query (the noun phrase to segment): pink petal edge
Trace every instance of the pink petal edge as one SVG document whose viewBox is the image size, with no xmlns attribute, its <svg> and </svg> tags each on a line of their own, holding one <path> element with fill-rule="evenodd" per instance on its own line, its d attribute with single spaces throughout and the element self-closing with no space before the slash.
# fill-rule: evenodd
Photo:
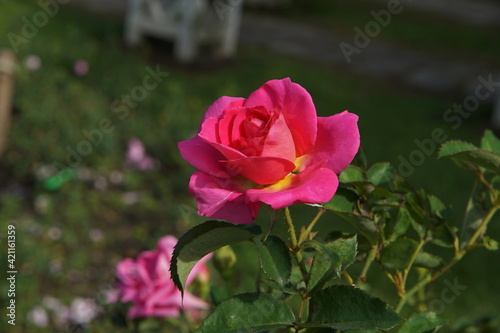
<svg viewBox="0 0 500 333">
<path fill-rule="evenodd" d="M 332 198 L 336 191 L 338 186 L 338 179 L 334 172 L 327 168 L 318 168 L 319 165 L 310 167 L 298 174 L 289 175 L 290 179 L 289 178 L 282 189 L 279 183 L 269 187 L 261 189 L 251 189 L 246 192 L 247 201 L 255 202 L 260 201 L 270 205 L 274 209 L 279 209 L 300 203 L 323 203 L 328 201 Z"/>
<path fill-rule="evenodd" d="M 213 218 L 226 220 L 233 223 L 242 224 L 252 223 L 255 218 L 260 207 L 260 203 L 251 203 L 249 204 L 245 202 L 243 193 L 238 189 L 238 185 L 234 183 L 234 179 L 223 179 L 214 177 L 202 172 L 198 171 L 191 176 L 189 187 L 189 192 L 194 196 L 197 201 L 198 207 L 198 213 L 203 216 L 207 216 Z"/>
<path fill-rule="evenodd" d="M 278 80 L 270 80 L 251 94 L 244 103 L 243 106 L 248 107 L 263 106 L 269 110 L 273 110 L 277 109 L 282 112 L 294 139 L 297 156 L 300 156 L 306 153 L 313 147 L 316 140 L 317 128 L 317 113 L 311 95 L 300 85 L 292 82 L 289 78 Z"/>
<path fill-rule="evenodd" d="M 307 155 L 307 161 L 304 167 L 326 161 L 326 167 L 338 174 L 344 170 L 352 161 L 357 153 L 360 145 L 360 139 L 359 130 L 357 124 L 358 116 L 345 110 L 344 112 L 328 117 L 318 117 L 318 134 L 315 146 Z"/>
</svg>

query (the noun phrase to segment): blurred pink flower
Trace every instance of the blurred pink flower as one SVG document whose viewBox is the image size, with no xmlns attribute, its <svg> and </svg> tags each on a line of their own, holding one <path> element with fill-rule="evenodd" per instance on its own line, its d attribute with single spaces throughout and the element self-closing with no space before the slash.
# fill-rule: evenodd
<svg viewBox="0 0 500 333">
<path fill-rule="evenodd" d="M 120 290 L 116 289 L 109 289 L 103 291 L 104 299 L 104 301 L 108 304 L 116 303 L 120 298 L 121 295 Z"/>
<path fill-rule="evenodd" d="M 41 59 L 36 55 L 28 55 L 25 59 L 24 61 L 25 65 L 30 71 L 34 71 L 38 70 L 41 66 Z"/>
<path fill-rule="evenodd" d="M 77 323 L 82 325 L 87 324 L 93 320 L 99 313 L 101 309 L 92 299 L 88 298 L 80 298 L 78 297 L 72 301 L 70 309 L 70 314 L 71 320 Z"/>
<path fill-rule="evenodd" d="M 208 303 L 186 291 L 183 300 L 179 290 L 174 284 L 170 277 L 170 264 L 174 247 L 178 240 L 172 236 L 165 236 L 158 241 L 157 249 L 150 251 L 142 252 L 136 260 L 129 258 L 123 260 L 117 264 L 118 287 L 120 291 L 120 300 L 123 302 L 132 302 L 133 306 L 128 310 L 128 317 L 132 318 L 153 316 L 160 317 L 179 317 L 181 308 L 195 317 L 198 309 L 208 309 Z M 206 256 L 192 270 L 187 280 L 188 286 L 199 273 L 205 274 L 206 267 L 204 263 L 211 256 Z"/>
<path fill-rule="evenodd" d="M 144 146 L 140 140 L 134 138 L 129 140 L 127 153 L 127 163 L 134 168 L 140 170 L 150 170 L 155 167 L 155 163 L 154 159 L 146 155 Z"/>
<path fill-rule="evenodd" d="M 42 307 L 40 306 L 36 306 L 28 313 L 27 317 L 28 321 L 39 327 L 45 327 L 48 325 L 49 321 L 49 317 L 46 310 Z"/>
<path fill-rule="evenodd" d="M 78 76 L 83 76 L 87 74 L 89 70 L 89 66 L 87 62 L 87 61 L 80 59 L 76 61 L 75 62 L 73 68 L 74 73 Z"/>
</svg>

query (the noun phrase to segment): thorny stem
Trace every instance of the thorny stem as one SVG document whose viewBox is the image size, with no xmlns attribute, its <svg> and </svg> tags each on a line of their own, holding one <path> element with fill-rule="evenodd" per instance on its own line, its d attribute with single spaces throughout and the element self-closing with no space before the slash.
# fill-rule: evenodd
<svg viewBox="0 0 500 333">
<path fill-rule="evenodd" d="M 489 222 L 498 209 L 500 208 L 500 204 L 494 205 L 482 222 L 480 226 L 469 240 L 466 245 L 465 248 L 460 251 L 460 252 L 464 252 L 466 251 L 475 244 L 476 240 L 483 234 Z"/>
<path fill-rule="evenodd" d="M 291 245 L 291 249 L 292 251 L 295 255 L 297 262 L 301 272 L 305 282 L 306 280 L 307 282 L 307 272 L 305 268 L 303 266 L 302 259 L 302 254 L 298 247 L 298 243 L 296 235 L 295 229 L 291 215 L 288 207 L 287 206 L 284 210 L 285 220 L 287 225 L 287 229 L 290 237 Z"/>
<path fill-rule="evenodd" d="M 413 254 L 407 266 L 404 270 L 401 283 L 400 289 L 404 294 L 405 292 L 405 287 L 407 279 L 409 273 L 418 254 L 422 248 L 425 243 L 426 242 L 421 240 Z"/>
<path fill-rule="evenodd" d="M 291 244 L 293 249 L 295 250 L 297 246 L 297 241 L 296 234 L 290 211 L 288 207 L 287 206 L 284 210 L 285 220 L 288 228 L 288 232 L 290 237 Z"/>
<path fill-rule="evenodd" d="M 302 298 L 299 311 L 298 318 L 298 322 L 301 323 L 302 321 L 302 317 L 305 305 L 305 304 L 307 301 L 307 297 L 302 297 Z"/>
<path fill-rule="evenodd" d="M 456 264 L 469 250 L 474 248 L 477 240 L 483 233 L 492 217 L 500 207 L 500 206 L 497 202 L 488 213 L 482 222 L 480 226 L 472 236 L 467 243 L 466 246 L 459 251 L 455 253 L 454 257 L 443 267 L 433 274 L 428 274 L 408 291 L 400 300 L 396 308 L 396 312 L 400 312 L 408 300 L 417 292 L 423 287 L 429 283 L 435 281 L 440 277 L 448 270 Z"/>
<path fill-rule="evenodd" d="M 349 285 L 354 285 L 354 282 L 352 278 L 347 271 L 343 270 L 345 271 L 342 271 L 342 273 L 344 277 Z"/>
<path fill-rule="evenodd" d="M 490 192 L 490 194 L 494 194 L 495 192 L 495 190 L 489 182 L 488 183 L 484 177 L 483 173 L 480 172 L 476 174 L 476 175 L 481 183 L 487 187 Z"/>
<path fill-rule="evenodd" d="M 319 209 L 317 214 L 308 226 L 305 232 L 301 233 L 301 234 L 298 241 L 298 245 L 305 241 L 311 232 L 313 228 L 317 222 L 324 213 L 326 211 L 323 207 L 319 208 Z"/>
<path fill-rule="evenodd" d="M 399 313 L 402 309 L 410 297 L 412 297 L 419 289 L 423 287 L 431 281 L 431 276 L 429 273 L 426 277 L 421 280 L 407 292 L 405 294 L 400 300 L 398 304 L 395 309 L 395 311 Z"/>
<path fill-rule="evenodd" d="M 361 282 L 365 282 L 367 273 L 371 265 L 375 258 L 378 249 L 378 245 L 374 244 L 375 245 L 372 245 L 367 255 L 367 258 L 360 274 L 358 277 L 357 281 L 358 285 Z"/>
</svg>

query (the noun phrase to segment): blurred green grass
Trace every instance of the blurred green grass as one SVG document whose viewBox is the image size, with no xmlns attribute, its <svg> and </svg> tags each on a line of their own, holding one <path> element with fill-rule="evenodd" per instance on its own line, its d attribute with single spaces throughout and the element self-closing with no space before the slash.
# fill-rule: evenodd
<svg viewBox="0 0 500 333">
<path fill-rule="evenodd" d="M 414 140 L 429 138 L 433 128 L 443 128 L 449 138 L 467 140 L 477 143 L 486 124 L 490 106 L 481 107 L 456 131 L 441 120 L 444 111 L 462 100 L 451 100 L 404 90 L 375 80 L 350 75 L 341 70 L 292 59 L 260 50 L 241 47 L 235 61 L 198 67 L 180 67 L 172 62 L 170 55 L 159 51 L 157 43 L 147 43 L 138 49 L 131 50 L 122 46 L 122 25 L 118 20 L 97 18 L 70 8 L 61 8 L 61 12 L 25 44 L 21 45 L 17 55 L 20 65 L 14 101 L 15 111 L 9 135 L 9 147 L 0 159 L 0 221 L 3 228 L 12 223 L 17 225 L 18 305 L 18 325 L 8 332 L 38 332 L 25 322 L 26 313 L 46 295 L 54 295 L 68 303 L 77 296 L 95 297 L 98 290 L 108 287 L 114 280 L 114 264 L 125 256 L 133 257 L 143 250 L 152 248 L 160 237 L 167 233 L 182 234 L 188 227 L 204 220 L 193 213 L 193 202 L 187 193 L 187 182 L 193 170 L 179 156 L 175 143 L 194 135 L 203 111 L 216 99 L 223 95 L 244 97 L 269 79 L 289 77 L 310 91 L 320 116 L 327 116 L 347 109 L 358 115 L 363 147 L 370 163 L 388 161 L 397 164 L 399 154 L 407 158 L 416 147 Z M 450 277 L 458 276 L 468 288 L 458 301 L 447 306 L 446 314 L 452 317 L 488 314 L 499 308 L 497 276 L 499 269 L 490 264 L 499 260 L 497 253 L 478 250 L 451 272 Z M 437 161 L 433 154 L 410 176 L 412 183 L 434 193 L 453 206 L 457 227 L 473 179 L 447 161 Z M 110 118 L 116 128 L 81 161 L 79 176 L 69 180 L 55 191 L 45 190 L 43 167 L 66 159 L 66 146 L 75 147 L 85 138 L 81 131 L 96 129 L 103 118 Z M 122 120 L 112 110 L 112 103 L 142 83 L 148 65 L 153 69 L 158 65 L 170 75 Z M 7 0 L 2 5 L 2 13 L 9 13 L 0 19 L 0 47 L 9 47 L 8 32 L 19 33 L 23 25 L 22 16 L 31 17 L 39 8 L 35 2 Z M 143 141 L 149 154 L 159 161 L 160 168 L 142 173 L 125 166 L 126 143 L 134 136 Z M 255 275 L 256 253 L 244 245 L 240 247 L 240 291 L 252 288 L 251 277 Z M 344 223 L 327 215 L 318 226 L 324 231 L 349 228 Z M 91 65 L 88 75 L 81 77 L 72 74 L 72 63 L 83 58 Z M 39 56 L 43 63 L 38 71 L 30 72 L 23 65 L 24 58 L 32 53 Z M 314 212 L 310 207 L 294 207 L 295 219 L 305 224 Z M 351 14 L 344 9 L 329 18 L 351 17 L 363 21 L 357 9 Z M 266 210 L 262 209 L 258 223 L 267 226 Z M 113 171 L 123 176 L 123 181 L 115 183 L 111 181 Z M 418 25 L 429 34 L 415 34 L 419 36 L 431 35 L 432 26 Z M 6 293 L 2 284 L 0 300 L 5 305 Z M 476 31 L 488 46 L 490 37 Z M 129 195 L 138 198 L 137 203 L 127 204 Z M 373 287 L 376 294 L 385 295 L 385 289 Z M 500 228 L 497 223 L 492 230 L 498 239 Z M 496 50 L 484 46 L 485 57 Z M 409 39 L 393 36 L 404 45 Z M 476 47 L 466 42 L 465 52 Z M 102 233 L 102 239 L 95 239 L 96 230 Z M 414 30 L 413 23 L 404 28 Z"/>
</svg>

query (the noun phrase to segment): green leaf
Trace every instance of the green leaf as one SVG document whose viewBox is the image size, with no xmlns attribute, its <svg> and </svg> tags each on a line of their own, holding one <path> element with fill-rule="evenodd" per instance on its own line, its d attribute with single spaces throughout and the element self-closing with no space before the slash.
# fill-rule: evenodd
<svg viewBox="0 0 500 333">
<path fill-rule="evenodd" d="M 253 239 L 258 248 L 261 256 L 261 265 L 265 273 L 273 280 L 277 282 L 280 286 L 284 286 L 290 279 L 292 267 L 292 259 L 288 248 L 284 241 L 277 236 L 272 235 L 267 238 L 265 245 L 259 239 Z"/>
<path fill-rule="evenodd" d="M 358 196 L 352 191 L 345 188 L 339 187 L 337 191 L 331 200 L 327 203 L 325 205 L 326 208 L 335 211 L 351 213 L 355 206 Z"/>
<path fill-rule="evenodd" d="M 183 292 L 187 278 L 191 270 L 198 261 L 206 255 L 224 246 L 234 244 L 239 242 L 252 240 L 255 236 L 255 233 L 260 233 L 260 229 L 257 225 L 247 226 L 237 225 L 226 222 L 216 221 L 208 221 L 191 229 L 181 237 L 175 247 L 173 254 L 171 268 L 171 276 L 176 286 Z"/>
<path fill-rule="evenodd" d="M 338 239 L 330 243 L 324 244 L 314 240 L 304 242 L 301 247 L 308 248 L 314 248 L 316 251 L 316 255 L 314 256 L 307 285 L 308 294 L 311 295 L 318 291 L 327 282 L 336 275 L 339 276 L 341 272 L 354 262 L 357 252 L 357 237 L 355 236 L 347 239 Z"/>
<path fill-rule="evenodd" d="M 351 236 L 353 237 L 342 239 L 338 239 L 332 242 L 326 244 L 331 250 L 339 255 L 341 262 L 341 270 L 339 273 L 344 270 L 354 262 L 356 258 L 357 252 L 357 246 L 358 244 L 357 239 L 357 235 Z"/>
<path fill-rule="evenodd" d="M 348 184 L 353 187 L 360 196 L 370 198 L 397 198 L 396 194 L 389 191 L 384 188 L 379 186 L 375 186 L 375 185 L 368 181 L 358 181 Z"/>
<path fill-rule="evenodd" d="M 417 266 L 428 268 L 435 268 L 442 264 L 442 258 L 424 251 L 420 251 L 417 255 L 415 259 L 414 264 Z"/>
<path fill-rule="evenodd" d="M 443 247 L 450 248 L 454 246 L 455 240 L 457 236 L 453 229 L 446 224 L 442 224 L 431 230 L 432 236 L 431 242 L 436 245 Z"/>
<path fill-rule="evenodd" d="M 410 222 L 413 228 L 418 234 L 422 240 L 426 235 L 427 229 L 423 223 L 428 222 L 428 218 L 426 217 L 425 212 L 419 205 L 418 201 L 419 201 L 413 193 L 407 193 L 405 196 L 406 202 L 405 206 L 408 210 L 411 216 Z"/>
<path fill-rule="evenodd" d="M 483 244 L 487 250 L 494 251 L 498 250 L 499 246 L 498 242 L 490 237 L 488 236 L 484 236 L 483 239 Z"/>
<path fill-rule="evenodd" d="M 399 329 L 397 333 L 429 333 L 436 332 L 445 322 L 444 320 L 438 317 L 435 313 L 431 312 L 421 312 L 412 315 L 409 319 L 405 321 Z"/>
<path fill-rule="evenodd" d="M 462 152 L 467 151 L 476 150 L 479 148 L 472 144 L 465 142 L 456 140 L 452 140 L 446 142 L 441 145 L 438 155 L 438 158 L 451 156 L 452 155 Z"/>
<path fill-rule="evenodd" d="M 439 153 L 439 157 L 451 157 L 455 158 L 459 160 L 467 161 L 492 171 L 500 175 L 500 155 L 487 150 L 480 149 L 470 144 L 457 141 L 451 141 L 443 144 Z"/>
<path fill-rule="evenodd" d="M 339 176 L 339 181 L 345 183 L 347 183 L 357 181 L 361 181 L 365 180 L 365 178 L 364 173 L 362 169 L 358 167 L 353 165 L 349 165 L 346 169 L 344 169 Z"/>
<path fill-rule="evenodd" d="M 436 216 L 443 219 L 443 218 L 447 218 L 450 216 L 450 212 L 448 208 L 445 205 L 439 198 L 433 195 L 428 195 L 428 197 L 427 197 L 429 201 L 431 212 Z"/>
<path fill-rule="evenodd" d="M 482 138 L 481 143 L 481 148 L 485 150 L 490 151 L 497 154 L 500 154 L 500 139 L 496 137 L 494 133 L 490 130 L 486 130 Z"/>
<path fill-rule="evenodd" d="M 260 281 L 268 287 L 274 289 L 279 290 L 285 294 L 296 295 L 300 293 L 295 289 L 296 285 L 292 284 L 292 282 L 287 283 L 285 286 L 282 286 L 270 279 L 263 279 Z M 302 275 L 300 280 L 302 281 Z"/>
<path fill-rule="evenodd" d="M 378 231 L 375 221 L 371 220 L 370 218 L 352 213 L 342 212 L 336 211 L 332 209 L 327 205 L 325 205 L 325 208 L 330 211 L 341 217 L 352 224 L 370 243 L 374 243 L 377 239 Z"/>
<path fill-rule="evenodd" d="M 471 235 L 475 233 L 488 213 L 490 208 L 488 194 L 488 190 L 486 186 L 477 180 L 476 179 L 474 186 L 474 190 L 467 203 L 465 215 L 460 237 L 461 237 L 462 246 L 465 246 L 465 241 L 469 239 Z"/>
<path fill-rule="evenodd" d="M 332 278 L 341 271 L 342 261 L 339 254 L 336 253 L 325 244 L 323 244 L 315 240 L 305 241 L 301 246 L 303 248 L 314 248 L 316 251 L 311 267 L 309 277 L 307 283 L 307 288 L 308 294 L 313 294 Z"/>
<path fill-rule="evenodd" d="M 412 218 L 410 214 L 406 208 L 402 207 L 401 207 L 398 212 L 398 213 L 394 227 L 393 231 L 389 239 L 390 242 L 392 242 L 399 238 L 401 236 L 405 234 L 407 230 L 411 223 Z"/>
<path fill-rule="evenodd" d="M 335 285 L 320 291 L 311 298 L 309 306 L 309 316 L 306 324 L 299 324 L 305 327 L 328 327 L 340 330 L 359 330 L 382 329 L 390 329 L 401 321 L 401 317 L 386 303 L 382 300 L 372 296 L 364 291 L 353 286 L 341 285 Z"/>
<path fill-rule="evenodd" d="M 391 181 L 395 178 L 396 172 L 394 168 L 391 164 L 387 162 L 381 163 L 376 163 L 370 167 L 370 168 L 367 172 L 367 176 L 369 181 L 378 186 Z"/>
<path fill-rule="evenodd" d="M 257 293 L 248 293 L 238 295 L 224 301 L 212 311 L 199 328 L 194 330 L 195 333 L 217 333 L 221 332 L 228 333 L 236 333 L 243 332 L 247 333 L 264 331 L 274 329 L 292 327 L 295 320 L 294 314 L 284 303 L 267 294 Z"/>
<path fill-rule="evenodd" d="M 387 268 L 399 270 L 404 269 L 408 266 L 413 255 L 417 249 L 418 243 L 414 240 L 406 238 L 400 238 L 382 249 L 380 253 L 380 260 Z"/>
</svg>

